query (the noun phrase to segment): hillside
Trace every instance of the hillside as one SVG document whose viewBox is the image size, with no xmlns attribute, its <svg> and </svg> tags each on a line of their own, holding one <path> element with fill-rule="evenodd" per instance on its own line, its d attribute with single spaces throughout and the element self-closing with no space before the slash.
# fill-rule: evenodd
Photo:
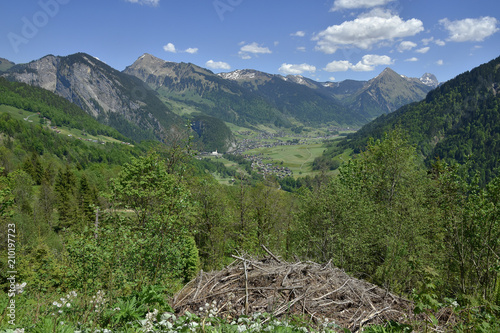
<svg viewBox="0 0 500 333">
<path fill-rule="evenodd" d="M 193 109 L 197 112 L 201 112 L 228 122 L 244 126 L 251 126 L 263 123 L 279 126 L 290 126 L 289 120 L 277 109 L 271 105 L 261 97 L 248 91 L 229 81 L 221 78 L 208 70 L 189 63 L 180 63 L 168 62 L 148 54 L 144 54 L 124 70 L 124 73 L 138 77 L 159 93 L 167 104 L 172 103 L 180 104 Z"/>
<path fill-rule="evenodd" d="M 470 156 L 473 169 L 479 171 L 483 182 L 492 178 L 500 164 L 500 113 L 499 109 L 500 99 L 499 91 L 500 87 L 500 57 L 489 62 L 462 74 L 438 87 L 429 93 L 424 101 L 404 106 L 395 112 L 378 118 L 365 126 L 358 132 L 349 136 L 347 140 L 340 145 L 341 149 L 349 147 L 358 151 L 364 147 L 370 137 L 378 139 L 382 137 L 385 132 L 398 127 L 408 131 L 410 142 L 416 145 L 429 164 L 438 157 L 448 162 L 455 162 L 464 163 Z"/>
<path fill-rule="evenodd" d="M 2 58 L 0 58 L 0 72 L 6 71 L 7 70 L 15 65 L 14 63 L 9 61 L 9 60 Z"/>
<path fill-rule="evenodd" d="M 135 140 L 159 138 L 165 135 L 170 128 L 182 124 L 182 120 L 168 109 L 158 98 L 156 93 L 141 81 L 136 78 L 122 73 L 110 67 L 96 58 L 84 53 L 78 53 L 64 57 L 49 55 L 29 63 L 14 66 L 2 75 L 9 80 L 26 83 L 46 89 L 63 97 L 81 108 L 101 122 L 112 126 L 125 135 Z"/>
<path fill-rule="evenodd" d="M 253 70 L 238 70 L 233 72 L 218 74 L 222 77 L 228 80 L 236 82 L 242 87 L 261 96 L 284 114 L 297 120 L 307 125 L 315 125 L 326 122 L 333 122 L 337 125 L 348 125 L 352 126 L 364 124 L 367 120 L 363 117 L 345 107 L 334 97 L 322 93 L 320 84 L 309 79 L 304 78 L 300 76 L 290 76 L 284 77 L 280 75 L 274 75 Z"/>
<path fill-rule="evenodd" d="M 345 105 L 357 111 L 370 120 L 383 114 L 390 113 L 407 104 L 424 99 L 426 95 L 434 86 L 430 80 L 431 85 L 424 84 L 419 79 L 413 78 L 408 78 L 397 73 L 389 68 L 387 68 L 376 77 L 364 84 L 362 88 L 352 93 L 343 96 L 342 101 Z"/>
<path fill-rule="evenodd" d="M 64 126 L 81 130 L 92 135 L 103 135 L 111 137 L 121 141 L 130 141 L 115 129 L 100 123 L 74 104 L 59 96 L 47 90 L 22 83 L 10 82 L 0 76 L 0 105 L 6 105 L 27 111 L 37 113 L 45 119 L 45 123 L 53 127 L 59 127 Z"/>
</svg>

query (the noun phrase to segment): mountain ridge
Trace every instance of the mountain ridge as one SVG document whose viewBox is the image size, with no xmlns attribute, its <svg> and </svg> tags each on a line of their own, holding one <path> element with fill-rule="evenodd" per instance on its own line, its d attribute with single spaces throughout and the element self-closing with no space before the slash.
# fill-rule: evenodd
<svg viewBox="0 0 500 333">
<path fill-rule="evenodd" d="M 410 143 L 416 145 L 428 164 L 432 163 L 436 157 L 451 163 L 465 163 L 470 160 L 473 170 L 480 172 L 481 181 L 485 182 L 493 177 L 500 167 L 500 106 L 500 56 L 469 71 L 465 72 L 442 84 L 427 94 L 426 98 L 419 102 L 408 104 L 389 114 L 383 115 L 361 128 L 357 133 L 350 135 L 348 139 L 339 144 L 340 149 L 349 148 L 359 151 L 365 147 L 369 138 L 381 139 L 385 133 L 395 128 L 401 128 L 408 132 Z"/>
<path fill-rule="evenodd" d="M 96 58 L 85 53 L 78 53 L 67 56 L 60 56 L 48 55 L 27 64 L 14 65 L 1 75 L 9 80 L 26 83 L 46 89 L 59 95 L 77 105 L 95 118 L 108 125 L 115 127 L 123 134 L 136 140 L 160 138 L 166 135 L 171 127 L 182 126 L 182 120 L 165 106 L 157 97 L 155 92 L 137 78 L 123 74 Z"/>
</svg>

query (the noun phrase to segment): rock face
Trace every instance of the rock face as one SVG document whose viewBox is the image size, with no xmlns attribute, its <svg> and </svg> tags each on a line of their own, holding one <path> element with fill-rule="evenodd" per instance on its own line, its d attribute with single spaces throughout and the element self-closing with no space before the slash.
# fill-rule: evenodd
<svg viewBox="0 0 500 333">
<path fill-rule="evenodd" d="M 151 138 L 151 133 L 159 136 L 173 125 L 181 121 L 156 97 L 156 93 L 140 80 L 113 69 L 96 58 L 84 53 L 79 53 L 65 57 L 58 57 L 50 55 L 29 63 L 12 67 L 2 75 L 11 80 L 25 83 L 43 88 L 53 92 L 76 104 L 94 117 L 110 125 L 117 127 L 123 127 L 124 134 L 136 139 L 143 138 Z"/>
<path fill-rule="evenodd" d="M 429 73 L 425 73 L 419 80 L 424 84 L 433 88 L 436 88 L 439 84 L 439 82 L 434 74 Z"/>
</svg>

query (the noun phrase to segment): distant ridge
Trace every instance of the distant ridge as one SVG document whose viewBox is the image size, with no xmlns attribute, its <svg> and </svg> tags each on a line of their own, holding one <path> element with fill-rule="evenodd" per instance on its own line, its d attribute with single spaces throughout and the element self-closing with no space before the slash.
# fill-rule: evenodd
<svg viewBox="0 0 500 333">
<path fill-rule="evenodd" d="M 416 145 L 429 164 L 437 157 L 450 163 L 455 162 L 463 163 L 471 158 L 472 170 L 478 171 L 483 182 L 490 180 L 499 171 L 500 165 L 500 57 L 464 73 L 432 90 L 423 101 L 407 105 L 390 114 L 378 118 L 365 126 L 355 134 L 349 136 L 339 147 L 345 148 L 349 147 L 357 151 L 364 148 L 369 138 L 381 139 L 386 132 L 398 127 L 407 131 L 411 143 Z"/>
</svg>

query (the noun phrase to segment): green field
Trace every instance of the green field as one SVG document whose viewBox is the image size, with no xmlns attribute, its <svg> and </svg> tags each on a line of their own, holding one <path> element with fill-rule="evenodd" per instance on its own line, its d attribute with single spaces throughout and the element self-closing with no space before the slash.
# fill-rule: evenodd
<svg viewBox="0 0 500 333">
<path fill-rule="evenodd" d="M 312 163 L 316 157 L 320 156 L 325 149 L 323 143 L 314 142 L 316 143 L 307 144 L 284 146 L 279 146 L 268 148 L 260 148 L 247 151 L 246 154 L 251 155 L 263 154 L 264 160 L 270 163 L 277 163 L 281 165 L 281 162 L 283 162 L 282 166 L 287 167 L 292 170 L 295 177 L 310 175 L 313 175 L 318 172 L 312 170 Z"/>
</svg>

